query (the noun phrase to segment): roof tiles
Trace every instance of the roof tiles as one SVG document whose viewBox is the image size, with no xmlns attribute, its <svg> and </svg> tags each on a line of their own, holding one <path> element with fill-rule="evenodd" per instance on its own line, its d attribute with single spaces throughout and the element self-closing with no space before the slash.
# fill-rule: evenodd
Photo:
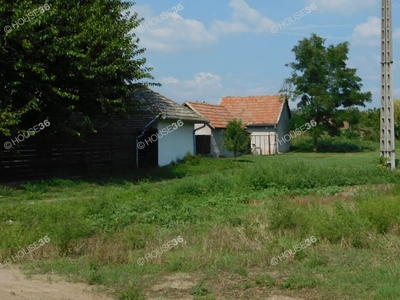
<svg viewBox="0 0 400 300">
<path fill-rule="evenodd" d="M 235 116 L 229 112 L 226 108 L 222 106 L 205 103 L 192 102 L 186 101 L 184 104 L 191 108 L 195 112 L 203 117 L 209 121 L 211 126 L 215 128 L 225 128 L 229 121 L 234 120 Z"/>
<path fill-rule="evenodd" d="M 230 96 L 221 98 L 220 105 L 226 107 L 229 112 L 238 118 L 242 120 L 244 124 L 248 126 L 251 125 L 277 124 L 279 120 L 281 112 L 283 108 L 284 102 L 281 95 L 270 95 L 268 96 L 254 96 L 232 97 Z"/>
</svg>

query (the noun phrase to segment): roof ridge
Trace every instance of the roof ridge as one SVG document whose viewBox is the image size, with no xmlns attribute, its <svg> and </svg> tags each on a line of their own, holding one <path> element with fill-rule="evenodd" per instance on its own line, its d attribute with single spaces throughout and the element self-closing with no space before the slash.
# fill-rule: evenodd
<svg viewBox="0 0 400 300">
<path fill-rule="evenodd" d="M 278 97 L 279 95 L 279 97 L 283 94 L 271 94 L 269 95 L 257 95 L 241 96 L 222 96 L 222 98 L 244 98 L 261 97 Z"/>
</svg>

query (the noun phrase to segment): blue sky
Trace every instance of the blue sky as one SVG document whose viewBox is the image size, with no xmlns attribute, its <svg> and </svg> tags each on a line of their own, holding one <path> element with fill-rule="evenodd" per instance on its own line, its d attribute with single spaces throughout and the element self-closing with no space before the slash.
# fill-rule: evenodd
<svg viewBox="0 0 400 300">
<path fill-rule="evenodd" d="M 285 78 L 290 76 L 290 69 L 284 65 L 294 60 L 292 49 L 301 39 L 310 37 L 312 32 L 326 39 L 326 45 L 348 41 L 350 45 L 348 65 L 358 70 L 357 74 L 362 78 L 363 90 L 373 92 L 373 102 L 366 107 L 380 107 L 380 48 L 381 0 L 293 0 L 275 1 L 253 0 L 204 0 L 200 1 L 186 0 L 137 0 L 132 10 L 138 12 L 140 17 L 144 17 L 143 27 L 135 29 L 135 33 L 140 39 L 139 45 L 147 49 L 144 55 L 147 59 L 147 65 L 154 68 L 152 74 L 162 87 L 153 89 L 181 104 L 186 100 L 212 103 L 217 104 L 222 96 L 266 95 L 277 94 Z M 394 97 L 400 99 L 400 74 L 399 70 L 400 42 L 400 0 L 393 0 L 394 66 Z M 270 28 L 274 28 L 278 31 L 273 33 Z M 289 104 L 293 109 L 295 104 Z"/>
</svg>

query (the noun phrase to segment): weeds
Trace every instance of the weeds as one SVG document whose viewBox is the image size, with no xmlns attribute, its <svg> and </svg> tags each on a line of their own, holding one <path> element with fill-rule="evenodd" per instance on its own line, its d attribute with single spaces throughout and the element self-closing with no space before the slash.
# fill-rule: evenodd
<svg viewBox="0 0 400 300">
<path fill-rule="evenodd" d="M 400 268 L 396 261 L 396 250 L 400 247 L 398 235 L 400 226 L 400 178 L 398 173 L 383 170 L 376 166 L 376 159 L 366 152 L 355 155 L 285 155 L 277 157 L 246 156 L 244 161 L 218 160 L 187 156 L 184 163 L 161 169 L 159 175 L 152 173 L 152 177 L 132 180 L 114 178 L 110 181 L 92 182 L 56 180 L 23 185 L 20 189 L 0 188 L 0 261 L 46 234 L 52 241 L 26 259 L 38 270 L 76 276 L 79 280 L 94 284 L 101 284 L 115 289 L 115 296 L 122 300 L 144 299 L 144 291 L 150 289 L 150 285 L 163 280 L 160 274 L 184 272 L 203 275 L 192 280 L 195 286 L 185 292 L 197 299 L 216 299 L 217 294 L 237 299 L 235 292 L 250 292 L 265 288 L 277 290 L 283 293 L 294 290 L 298 293 L 311 290 L 322 298 L 341 298 L 396 299 L 400 292 L 397 286 Z M 178 235 L 185 237 L 185 242 L 141 267 L 135 261 Z M 269 265 L 271 258 L 291 248 L 309 236 L 315 236 L 319 242 L 274 266 Z M 344 199 L 339 194 L 350 186 L 362 186 L 352 197 Z M 367 295 L 363 290 L 363 279 L 374 293 Z M 218 277 L 220 273 L 226 274 L 231 281 Z M 349 280 L 342 283 L 344 276 L 352 272 Z M 171 173 L 165 178 L 160 178 L 167 171 Z M 379 191 L 374 185 L 382 186 L 386 187 Z M 222 285 L 219 280 L 226 280 Z"/>
</svg>

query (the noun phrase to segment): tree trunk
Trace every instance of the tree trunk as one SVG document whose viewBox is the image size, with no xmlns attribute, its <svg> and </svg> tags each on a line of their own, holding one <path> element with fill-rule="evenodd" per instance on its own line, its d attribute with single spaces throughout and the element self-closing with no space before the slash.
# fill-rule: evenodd
<svg viewBox="0 0 400 300">
<path fill-rule="evenodd" d="M 317 152 L 318 148 L 317 139 L 317 137 L 314 137 L 313 141 L 314 139 L 314 150 L 312 151 Z"/>
</svg>

